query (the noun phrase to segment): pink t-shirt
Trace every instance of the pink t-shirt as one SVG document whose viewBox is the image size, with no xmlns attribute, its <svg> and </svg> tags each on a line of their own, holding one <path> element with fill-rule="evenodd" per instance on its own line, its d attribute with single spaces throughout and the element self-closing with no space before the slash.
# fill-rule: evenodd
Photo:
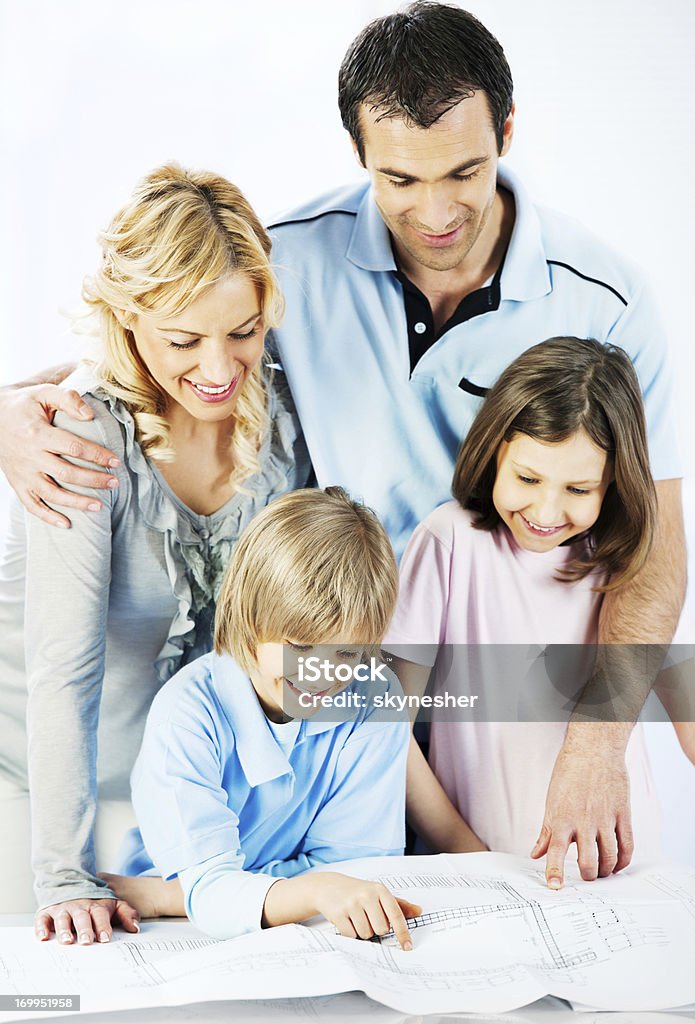
<svg viewBox="0 0 695 1024">
<path fill-rule="evenodd" d="M 526 677 L 544 644 L 583 644 L 596 642 L 601 595 L 591 591 L 596 575 L 568 585 L 555 578 L 556 571 L 577 555 L 575 545 L 561 546 L 543 554 L 522 550 L 504 524 L 491 532 L 473 529 L 472 515 L 453 500 L 435 509 L 415 530 L 402 559 L 398 606 L 384 643 L 386 649 L 415 644 L 524 645 L 522 652 L 515 647 L 514 656 L 525 657 L 518 665 L 518 678 Z M 474 720 L 472 711 L 470 721 L 433 720 L 430 733 L 430 763 L 440 782 L 469 825 L 492 850 L 528 855 L 540 830 L 550 776 L 566 732 L 566 721 L 502 721 Z M 651 776 L 642 727 L 636 725 L 625 753 L 630 779 L 636 859 L 654 859 L 661 856 L 660 812 Z M 435 658 L 422 651 L 410 658 L 431 665 Z M 550 692 L 542 696 L 557 704 L 557 693 Z M 555 690 L 542 672 L 538 678 L 545 678 L 549 691 Z M 407 659 L 407 650 L 395 651 Z M 507 695 L 503 707 L 511 707 Z"/>
</svg>

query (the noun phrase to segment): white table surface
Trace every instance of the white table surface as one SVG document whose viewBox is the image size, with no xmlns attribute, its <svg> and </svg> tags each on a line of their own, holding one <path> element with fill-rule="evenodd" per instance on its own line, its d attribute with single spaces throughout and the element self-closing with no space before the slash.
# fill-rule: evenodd
<svg viewBox="0 0 695 1024">
<path fill-rule="evenodd" d="M 684 1021 L 695 1021 L 695 1013 L 653 1012 L 574 1013 L 563 1000 L 547 997 L 519 1010 L 498 1014 L 405 1015 L 373 1001 L 361 992 L 352 992 L 329 996 L 306 998 L 198 1003 L 175 1007 L 148 1008 L 107 1013 L 41 1015 L 40 1021 L 87 1024 L 180 1024 L 193 1021 L 197 1024 L 297 1024 L 305 1020 L 313 1024 L 447 1024 L 458 1021 L 504 1024 L 593 1024 L 600 1020 L 602 1024 L 680 1024 Z M 23 927 L 32 926 L 32 914 L 0 915 L 0 927 L 14 926 Z M 26 1023 L 38 1019 L 27 1013 Z M 0 981 L 2 977 L 2 964 L 0 960 Z"/>
</svg>

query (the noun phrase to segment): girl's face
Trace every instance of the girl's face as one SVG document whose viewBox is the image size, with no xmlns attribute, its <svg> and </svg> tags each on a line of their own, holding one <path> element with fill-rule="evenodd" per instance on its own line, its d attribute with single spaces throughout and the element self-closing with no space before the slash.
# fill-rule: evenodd
<svg viewBox="0 0 695 1024">
<path fill-rule="evenodd" d="M 582 428 L 565 441 L 553 444 L 544 443 L 523 434 L 516 434 L 510 442 L 503 442 L 497 453 L 497 472 L 492 498 L 496 510 L 522 549 L 535 552 L 545 552 L 592 527 L 598 518 L 604 496 L 611 479 L 611 463 L 604 451 L 596 446 Z"/>
<path fill-rule="evenodd" d="M 258 362 L 263 351 L 264 337 L 259 290 L 246 274 L 239 272 L 228 275 L 205 290 L 179 314 L 163 318 L 140 314 L 131 325 L 140 357 L 155 381 L 176 405 L 169 403 L 168 414 L 181 409 L 197 420 L 218 422 L 229 418 L 246 379 Z"/>
</svg>

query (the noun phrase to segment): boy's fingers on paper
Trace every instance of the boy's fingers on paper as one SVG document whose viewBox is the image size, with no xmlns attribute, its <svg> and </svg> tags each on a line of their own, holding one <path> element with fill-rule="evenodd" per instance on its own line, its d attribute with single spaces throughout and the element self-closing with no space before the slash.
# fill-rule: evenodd
<svg viewBox="0 0 695 1024">
<path fill-rule="evenodd" d="M 402 898 L 398 898 L 398 902 L 406 918 L 414 918 L 422 915 L 424 909 L 419 905 L 414 904 Z"/>
<path fill-rule="evenodd" d="M 615 870 L 618 858 L 618 844 L 616 834 L 614 829 L 600 829 L 598 837 L 598 854 L 599 858 L 598 873 L 600 877 L 605 877 L 611 874 Z"/>
<path fill-rule="evenodd" d="M 353 910 L 350 914 L 350 920 L 355 931 L 358 937 L 362 939 L 369 939 L 374 935 L 374 931 L 371 925 L 365 910 L 361 908 Z"/>
<path fill-rule="evenodd" d="M 389 932 L 390 926 L 386 915 L 378 899 L 377 899 L 367 908 L 369 923 L 372 930 L 372 934 L 379 936 L 384 936 Z"/>
<path fill-rule="evenodd" d="M 598 877 L 599 865 L 599 857 L 597 843 L 597 837 L 595 831 L 579 831 L 576 836 L 577 850 L 577 857 L 580 874 L 583 880 L 588 881 L 593 881 Z"/>
<path fill-rule="evenodd" d="M 620 816 L 616 826 L 616 832 L 618 844 L 618 855 L 615 867 L 613 872 L 617 872 L 628 866 L 631 862 L 634 851 L 634 838 L 632 830 L 631 819 L 628 814 L 627 818 Z"/>
<path fill-rule="evenodd" d="M 412 943 L 407 923 L 405 917 L 398 900 L 389 891 L 381 899 L 382 906 L 389 920 L 395 936 L 403 950 L 412 950 Z"/>
<path fill-rule="evenodd" d="M 332 923 L 333 923 L 341 936 L 349 938 L 357 938 L 357 934 L 349 917 L 340 916 L 335 918 Z"/>
</svg>

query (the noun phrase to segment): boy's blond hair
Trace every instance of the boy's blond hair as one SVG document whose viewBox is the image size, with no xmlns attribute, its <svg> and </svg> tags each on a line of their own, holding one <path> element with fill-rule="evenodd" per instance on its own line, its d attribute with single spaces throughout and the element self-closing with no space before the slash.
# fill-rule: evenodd
<svg viewBox="0 0 695 1024">
<path fill-rule="evenodd" d="M 341 641 L 369 646 L 379 645 L 393 614 L 398 591 L 398 571 L 387 534 L 372 511 L 349 497 L 340 486 L 321 489 L 296 490 L 275 500 L 254 518 L 242 535 L 230 563 L 218 601 L 215 624 L 215 649 L 218 654 L 229 653 L 248 674 L 254 667 L 259 643 L 289 640 L 314 645 L 339 636 Z"/>
</svg>

